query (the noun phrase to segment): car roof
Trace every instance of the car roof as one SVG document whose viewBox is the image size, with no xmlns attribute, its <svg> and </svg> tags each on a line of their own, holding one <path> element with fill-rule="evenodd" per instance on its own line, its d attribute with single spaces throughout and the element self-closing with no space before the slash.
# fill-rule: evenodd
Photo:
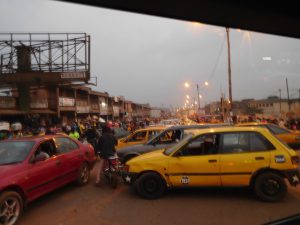
<svg viewBox="0 0 300 225">
<path fill-rule="evenodd" d="M 269 130 L 267 128 L 259 127 L 231 127 L 227 126 L 229 127 L 214 127 L 202 129 L 200 129 L 194 134 L 196 135 L 204 133 L 214 132 L 212 133 L 223 132 L 235 132 L 252 131 L 256 131 L 260 132 L 267 131 Z"/>
<path fill-rule="evenodd" d="M 268 125 L 272 123 L 268 123 L 256 122 L 248 122 L 244 123 L 239 123 L 235 125 L 238 126 L 257 126 Z M 275 125 L 275 126 L 277 125 L 273 124 L 271 125 Z"/>
<path fill-rule="evenodd" d="M 139 131 L 154 130 L 163 130 L 167 127 L 163 125 L 158 125 L 156 126 L 148 126 L 144 128 L 138 129 L 135 131 Z"/>
<path fill-rule="evenodd" d="M 2 140 L 1 142 L 5 142 L 22 141 L 33 141 L 38 142 L 40 141 L 49 139 L 57 137 L 68 137 L 68 135 L 64 134 L 56 134 L 52 135 L 39 135 L 27 136 L 15 138 Z"/>
<path fill-rule="evenodd" d="M 183 129 L 192 129 L 199 128 L 203 129 L 213 127 L 218 127 L 231 126 L 227 124 L 197 124 L 195 125 L 174 125 L 170 127 L 169 126 L 166 130 Z"/>
</svg>

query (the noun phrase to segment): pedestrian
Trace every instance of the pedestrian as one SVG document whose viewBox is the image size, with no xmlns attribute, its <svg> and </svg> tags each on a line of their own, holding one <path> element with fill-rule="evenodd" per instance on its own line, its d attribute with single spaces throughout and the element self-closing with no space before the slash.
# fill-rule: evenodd
<svg viewBox="0 0 300 225">
<path fill-rule="evenodd" d="M 102 135 L 99 139 L 96 151 L 100 157 L 100 158 L 97 169 L 96 180 L 96 185 L 99 186 L 101 182 L 101 178 L 104 162 L 109 159 L 109 157 L 115 156 L 116 152 L 115 146 L 117 145 L 117 140 L 114 135 L 113 135 L 111 130 L 110 127 L 106 126 L 105 125 L 102 129 L 103 134 Z"/>
<path fill-rule="evenodd" d="M 71 130 L 69 134 L 70 137 L 78 140 L 80 137 L 79 133 L 78 132 L 74 126 L 70 128 L 72 129 Z"/>
</svg>

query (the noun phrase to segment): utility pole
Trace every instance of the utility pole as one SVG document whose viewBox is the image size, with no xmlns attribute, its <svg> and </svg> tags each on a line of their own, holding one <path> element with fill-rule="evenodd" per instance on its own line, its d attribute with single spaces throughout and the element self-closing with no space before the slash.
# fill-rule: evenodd
<svg viewBox="0 0 300 225">
<path fill-rule="evenodd" d="M 281 114 L 281 89 L 279 89 L 279 96 L 280 110 L 280 116 Z"/>
<path fill-rule="evenodd" d="M 287 95 L 288 99 L 289 113 L 291 110 L 291 105 L 289 93 L 288 81 L 286 77 L 286 81 Z"/>
<path fill-rule="evenodd" d="M 230 49 L 230 42 L 229 33 L 229 29 L 230 28 L 226 27 L 227 40 L 228 54 L 228 78 L 229 94 L 229 102 L 230 100 L 229 109 L 231 113 L 232 109 L 233 103 L 232 98 L 232 91 L 231 74 L 231 66 Z"/>
<path fill-rule="evenodd" d="M 198 114 L 200 111 L 200 101 L 199 90 L 199 86 L 197 83 L 197 93 L 198 107 Z"/>
</svg>

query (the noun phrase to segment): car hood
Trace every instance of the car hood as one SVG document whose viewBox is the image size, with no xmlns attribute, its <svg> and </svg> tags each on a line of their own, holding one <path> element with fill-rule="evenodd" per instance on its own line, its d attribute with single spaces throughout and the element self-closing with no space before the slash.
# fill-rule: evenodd
<svg viewBox="0 0 300 225">
<path fill-rule="evenodd" d="M 141 161 L 145 162 L 145 161 L 149 163 L 150 162 L 159 163 L 157 162 L 162 162 L 163 159 L 167 159 L 168 156 L 164 155 L 164 149 L 159 149 L 161 150 L 158 150 L 141 155 L 132 159 L 127 162 L 127 164 L 131 165 L 137 163 L 141 162 Z"/>
<path fill-rule="evenodd" d="M 20 171 L 22 171 L 22 164 L 20 163 L 16 164 L 4 165 L 0 165 L 0 177 L 3 178 L 14 175 L 15 174 Z"/>
<path fill-rule="evenodd" d="M 131 152 L 138 152 L 142 153 L 155 150 L 157 149 L 161 149 L 159 148 L 161 147 L 154 145 L 139 144 L 135 145 L 134 145 L 122 148 L 117 151 L 119 155 L 120 154 L 125 154 Z"/>
</svg>

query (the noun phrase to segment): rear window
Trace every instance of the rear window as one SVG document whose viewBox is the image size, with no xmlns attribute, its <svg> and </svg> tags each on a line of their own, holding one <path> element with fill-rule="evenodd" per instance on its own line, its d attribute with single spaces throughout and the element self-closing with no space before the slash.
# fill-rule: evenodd
<svg viewBox="0 0 300 225">
<path fill-rule="evenodd" d="M 231 153 L 256 152 L 274 150 L 275 148 L 264 136 L 259 133 L 255 132 L 234 132 L 230 133 L 224 133 L 222 136 L 222 152 L 226 154 Z"/>
</svg>

